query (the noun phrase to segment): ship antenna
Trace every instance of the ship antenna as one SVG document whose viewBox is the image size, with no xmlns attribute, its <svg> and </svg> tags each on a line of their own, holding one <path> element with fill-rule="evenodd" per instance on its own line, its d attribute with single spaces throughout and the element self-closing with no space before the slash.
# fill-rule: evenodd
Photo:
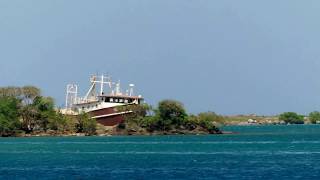
<svg viewBox="0 0 320 180">
<path fill-rule="evenodd" d="M 100 95 L 103 95 L 104 83 L 104 76 L 102 73 L 101 80 L 100 84 L 101 83 Z"/>
<path fill-rule="evenodd" d="M 67 110 L 70 110 L 73 106 L 73 105 L 77 103 L 78 97 L 77 98 L 78 90 L 78 86 L 75 84 L 68 84 L 67 87 L 66 99 L 66 103 L 65 105 Z"/>
<path fill-rule="evenodd" d="M 130 86 L 130 89 L 129 96 L 133 96 L 134 90 L 133 89 L 135 85 L 133 84 L 128 85 Z"/>
</svg>

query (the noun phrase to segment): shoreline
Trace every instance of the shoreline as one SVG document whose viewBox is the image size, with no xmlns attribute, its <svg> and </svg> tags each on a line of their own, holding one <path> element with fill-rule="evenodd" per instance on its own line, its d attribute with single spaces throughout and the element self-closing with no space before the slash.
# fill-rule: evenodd
<svg viewBox="0 0 320 180">
<path fill-rule="evenodd" d="M 108 133 L 104 133 L 92 135 L 90 135 L 83 133 L 73 133 L 69 134 L 57 133 L 48 133 L 28 134 L 18 134 L 13 136 L 9 136 L 1 137 L 0 138 L 11 138 L 9 137 L 18 138 L 38 137 L 115 137 L 126 136 L 130 137 L 131 136 L 135 137 L 142 136 L 151 136 L 149 137 L 156 136 L 192 136 L 211 135 L 219 135 L 238 134 L 233 132 L 227 131 L 222 131 L 218 133 L 211 133 L 197 132 L 199 133 L 193 132 L 164 132 L 144 133 L 134 133 L 130 134 L 122 133 L 113 133 L 115 134 Z"/>
<path fill-rule="evenodd" d="M 121 131 L 123 132 L 119 131 L 114 133 L 99 133 L 94 135 L 90 135 L 83 133 L 63 133 L 49 132 L 45 133 L 41 132 L 32 134 L 24 134 L 24 133 L 11 136 L 6 136 L 0 137 L 1 138 L 22 138 L 43 137 L 110 137 L 131 136 L 135 137 L 144 136 L 144 137 L 148 136 L 152 137 L 153 136 L 197 136 L 218 135 L 230 135 L 241 134 L 237 132 L 227 131 L 220 130 L 222 131 L 219 132 L 211 133 L 200 131 L 177 131 L 155 132 L 147 132 L 149 133 L 143 132 L 136 132 L 132 133 Z M 317 124 L 306 123 L 304 124 L 244 124 L 240 123 L 242 124 L 229 124 L 225 125 L 225 127 L 234 126 L 244 127 L 257 126 L 292 126 L 290 125 L 299 126 L 312 125 L 316 126 Z"/>
</svg>

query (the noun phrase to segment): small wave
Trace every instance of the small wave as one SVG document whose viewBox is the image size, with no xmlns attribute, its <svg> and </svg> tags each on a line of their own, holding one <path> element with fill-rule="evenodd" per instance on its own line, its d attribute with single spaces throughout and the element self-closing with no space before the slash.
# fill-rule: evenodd
<svg viewBox="0 0 320 180">
<path fill-rule="evenodd" d="M 320 144 L 320 141 L 306 141 L 302 140 L 304 141 L 293 141 L 290 143 L 295 144 Z"/>
<path fill-rule="evenodd" d="M 294 144 L 320 144 L 320 141 L 307 141 L 301 140 L 303 141 L 293 141 L 289 142 L 283 141 L 223 141 L 225 142 L 217 141 L 171 141 L 173 142 L 167 141 L 149 141 L 145 142 L 137 141 L 128 141 L 120 142 L 122 141 L 108 142 L 88 141 L 72 141 L 52 142 L 0 142 L 0 145 L 17 145 L 21 144 L 24 145 L 40 145 L 55 144 L 59 145 L 60 144 L 66 145 L 71 144 L 75 144 L 82 145 L 80 144 L 89 145 L 127 145 L 154 145 L 163 144 L 172 145 L 193 144 L 244 144 L 287 144 L 285 143 Z"/>
<path fill-rule="evenodd" d="M 64 151 L 60 152 L 44 151 L 0 151 L 1 154 L 104 154 L 125 155 L 305 155 L 320 154 L 320 152 L 318 151 L 219 151 L 212 151 L 208 152 L 204 151 L 169 151 L 165 152 L 161 151 Z"/>
<path fill-rule="evenodd" d="M 51 154 L 55 152 L 50 151 L 44 151 L 32 150 L 30 151 L 0 151 L 0 154 Z"/>
<path fill-rule="evenodd" d="M 281 151 L 273 153 L 277 155 L 283 155 L 281 154 L 287 155 L 285 154 L 290 155 L 309 155 L 316 154 L 320 154 L 320 152 L 305 151 Z"/>
<path fill-rule="evenodd" d="M 171 151 L 167 152 L 149 151 L 128 151 L 124 152 L 118 151 L 104 151 L 100 152 L 62 152 L 65 154 L 114 154 L 118 155 L 122 154 L 131 155 L 272 155 L 291 154 L 320 154 L 320 152 L 299 152 L 281 151 L 277 152 L 265 151 L 242 151 L 222 152 L 197 152 L 191 151 L 183 152 Z"/>
<path fill-rule="evenodd" d="M 0 142 L 0 144 L 9 145 L 26 144 L 35 145 L 49 144 L 48 143 L 50 142 Z"/>
<path fill-rule="evenodd" d="M 135 142 L 129 141 L 131 142 L 59 142 L 56 144 L 118 144 L 139 144 L 146 145 L 151 144 L 149 145 L 156 144 L 272 144 L 281 143 L 283 142 L 273 141 L 233 141 L 217 142 L 213 141 L 197 142 L 190 142 L 180 141 L 170 142 L 164 141 L 146 142 Z"/>
</svg>

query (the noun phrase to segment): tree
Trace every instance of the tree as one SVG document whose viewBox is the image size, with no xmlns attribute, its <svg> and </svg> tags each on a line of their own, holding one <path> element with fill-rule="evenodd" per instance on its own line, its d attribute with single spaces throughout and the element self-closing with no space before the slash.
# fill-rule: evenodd
<svg viewBox="0 0 320 180">
<path fill-rule="evenodd" d="M 315 124 L 320 121 L 320 112 L 318 111 L 313 111 L 315 112 L 311 112 L 309 115 L 309 118 L 311 122 L 311 123 Z"/>
<path fill-rule="evenodd" d="M 224 118 L 221 116 L 220 116 L 213 112 L 204 112 L 202 113 L 201 113 L 198 115 L 200 123 L 201 122 L 211 122 L 217 125 L 221 125 L 224 124 Z"/>
<path fill-rule="evenodd" d="M 95 119 L 91 118 L 90 117 L 88 113 L 81 113 L 78 117 L 78 121 L 76 125 L 77 132 L 80 133 L 85 133 L 87 135 L 92 135 L 96 134 L 96 131 L 97 123 Z"/>
<path fill-rule="evenodd" d="M 22 130 L 23 130 L 27 133 L 31 133 L 33 131 L 37 124 L 38 111 L 37 110 L 33 105 L 25 105 L 20 109 L 20 113 L 22 118 L 22 122 L 21 126 Z"/>
<path fill-rule="evenodd" d="M 192 114 L 188 116 L 188 119 L 186 123 L 185 122 L 185 127 L 186 129 L 191 131 L 196 129 L 198 127 L 199 123 L 199 117 L 195 115 Z"/>
<path fill-rule="evenodd" d="M 13 97 L 0 97 L 0 135 L 3 136 L 8 136 L 14 134 L 14 131 L 18 129 L 20 125 L 19 120 L 18 107 L 19 109 L 19 100 Z"/>
<path fill-rule="evenodd" d="M 146 104 L 141 104 L 137 105 L 130 105 L 119 107 L 118 108 L 119 112 L 129 112 L 124 114 L 123 113 L 124 120 L 124 124 L 120 125 L 125 128 L 125 124 L 140 126 L 140 127 L 143 126 L 144 122 L 144 118 L 149 114 L 152 109 L 152 108 L 150 105 Z"/>
<path fill-rule="evenodd" d="M 8 97 L 15 98 L 19 101 L 18 102 L 19 105 L 17 109 L 22 118 L 21 129 L 25 130 L 26 132 L 30 132 L 35 128 L 36 124 L 36 117 L 37 117 L 39 113 L 35 106 L 31 105 L 33 104 L 35 98 L 40 96 L 40 89 L 36 87 L 32 86 L 16 87 L 11 86 L 13 87 L 6 87 L 0 88 L 0 97 Z"/>
<path fill-rule="evenodd" d="M 74 125 L 72 119 L 65 115 L 59 112 L 57 112 L 54 118 L 49 119 L 49 125 L 48 123 L 49 129 L 59 132 L 72 131 L 73 131 L 74 127 Z"/>
<path fill-rule="evenodd" d="M 184 124 L 188 117 L 184 108 L 183 104 L 177 101 L 173 100 L 164 100 L 160 102 L 159 101 L 158 109 L 156 112 L 156 116 L 160 117 L 159 118 L 158 124 L 162 130 L 168 130 L 172 129 L 173 125 L 176 128 Z"/>
<path fill-rule="evenodd" d="M 36 110 L 35 119 L 36 117 L 37 124 L 42 130 L 47 131 L 48 129 L 48 127 L 49 121 L 55 118 L 56 113 L 54 109 L 54 102 L 52 98 L 48 97 L 37 96 L 34 100 L 32 105 L 35 109 Z"/>
<path fill-rule="evenodd" d="M 21 88 L 12 86 L 8 86 L 10 87 L 4 87 L 0 88 L 0 96 L 3 97 L 20 97 L 22 92 L 21 93 Z"/>
<path fill-rule="evenodd" d="M 40 96 L 41 94 L 41 90 L 39 88 L 32 86 L 25 86 L 21 88 L 21 93 L 22 91 L 21 95 L 22 101 L 26 104 L 32 104 L 35 98 Z"/>
<path fill-rule="evenodd" d="M 286 112 L 284 113 L 283 113 L 279 116 L 279 120 L 283 121 L 288 124 L 304 124 L 304 117 L 301 115 L 296 114 L 298 113 L 292 112 Z"/>
</svg>

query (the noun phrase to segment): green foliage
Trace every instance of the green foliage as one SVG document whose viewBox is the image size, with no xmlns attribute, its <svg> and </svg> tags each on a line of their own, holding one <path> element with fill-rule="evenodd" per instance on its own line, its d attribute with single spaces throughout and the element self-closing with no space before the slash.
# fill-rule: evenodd
<svg viewBox="0 0 320 180">
<path fill-rule="evenodd" d="M 41 96 L 41 90 L 33 86 L 26 86 L 24 87 L 8 87 L 0 88 L 0 136 L 7 136 L 14 135 L 15 132 L 20 132 L 21 135 L 23 131 L 27 133 L 37 132 L 41 132 L 49 130 L 53 130 L 57 132 L 73 132 L 84 133 L 87 135 L 92 135 L 96 134 L 97 126 L 96 120 L 91 118 L 88 113 L 83 113 L 76 117 L 72 118 L 62 114 L 55 110 L 53 98 Z M 182 103 L 174 100 L 166 100 L 159 102 L 157 109 L 152 109 L 152 107 L 146 104 L 138 105 L 133 105 L 118 107 L 119 112 L 131 112 L 124 114 L 125 122 L 117 127 L 124 130 L 128 130 L 132 132 L 161 131 L 163 132 L 168 131 L 176 132 L 178 130 L 195 130 L 201 128 L 209 132 L 217 132 L 216 124 L 222 123 L 223 118 L 211 112 L 205 113 L 201 113 L 197 116 L 192 115 L 189 117 L 186 112 Z"/>
<path fill-rule="evenodd" d="M 311 122 L 311 123 L 316 124 L 318 122 L 320 122 L 320 112 L 318 111 L 313 111 L 315 112 L 311 112 L 309 115 L 309 118 Z"/>
<path fill-rule="evenodd" d="M 196 116 L 197 115 L 190 115 L 186 124 L 186 126 L 189 130 L 193 130 L 199 127 L 200 127 L 210 133 L 220 133 L 220 131 L 217 126 L 221 126 L 224 122 L 224 118 L 221 116 L 220 116 L 213 112 L 203 112 L 205 113 L 201 113 Z"/>
<path fill-rule="evenodd" d="M 143 118 L 142 117 L 140 124 L 140 125 L 142 128 L 146 128 L 148 131 L 152 131 L 157 130 L 158 126 L 157 128 L 158 117 L 157 119 L 155 116 L 147 116 Z"/>
<path fill-rule="evenodd" d="M 199 123 L 200 126 L 205 129 L 210 133 L 214 133 L 219 132 L 218 126 L 219 126 L 224 123 L 224 118 L 221 116 L 220 116 L 213 112 L 203 112 L 205 113 L 201 113 L 198 115 Z"/>
<path fill-rule="evenodd" d="M 218 115 L 213 112 L 209 112 L 201 113 L 197 116 L 193 115 L 188 116 L 182 104 L 179 102 L 171 100 L 160 101 L 157 111 L 156 109 L 156 116 L 150 121 L 154 123 L 157 119 L 157 126 L 155 126 L 156 129 L 169 130 L 173 128 L 179 129 L 194 130 L 200 127 L 210 133 L 216 133 L 221 131 L 217 127 L 224 123 L 224 118 Z"/>
<path fill-rule="evenodd" d="M 173 127 L 177 128 L 182 125 L 184 125 L 188 117 L 184 108 L 183 104 L 177 101 L 173 100 L 164 100 L 160 102 L 159 101 L 158 109 L 156 112 L 156 116 L 159 118 L 158 125 L 162 130 L 169 130 L 173 128 Z"/>
<path fill-rule="evenodd" d="M 24 104 L 30 104 L 32 103 L 34 98 L 38 96 L 40 96 L 41 92 L 39 88 L 32 86 L 25 86 L 23 87 L 0 87 L 0 96 L 3 97 L 7 96 L 8 97 L 14 97 L 21 100 Z"/>
<path fill-rule="evenodd" d="M 213 123 L 217 125 L 221 125 L 224 124 L 224 117 L 220 116 L 213 112 L 203 112 L 205 113 L 201 113 L 198 115 L 200 123 L 204 123 L 205 124 L 207 122 Z"/>
<path fill-rule="evenodd" d="M 92 135 L 96 134 L 97 124 L 96 120 L 91 118 L 90 118 L 89 114 L 85 113 L 81 113 L 78 117 L 78 121 L 76 125 L 76 129 L 78 133 L 86 133 L 88 135 Z"/>
<path fill-rule="evenodd" d="M 41 95 L 41 90 L 38 88 L 34 86 L 25 86 L 20 89 L 22 89 L 22 93 L 24 97 L 25 98 L 34 99 L 36 97 Z"/>
<path fill-rule="evenodd" d="M 57 132 L 63 132 L 67 131 L 72 132 L 74 131 L 75 125 L 73 119 L 69 118 L 68 116 L 64 115 L 59 112 L 57 112 L 54 118 L 50 118 L 49 121 L 49 129 L 53 130 Z"/>
<path fill-rule="evenodd" d="M 298 113 L 292 112 L 284 112 L 286 113 L 282 113 L 279 117 L 279 120 L 283 121 L 288 124 L 304 124 L 304 116 L 300 115 L 296 114 Z"/>
<path fill-rule="evenodd" d="M 125 122 L 119 125 L 119 128 L 125 128 L 125 124 L 136 124 L 141 127 L 144 122 L 144 117 L 145 119 L 146 115 L 151 111 L 152 107 L 146 104 L 142 104 L 140 105 L 133 105 L 118 107 L 118 110 L 121 112 L 131 112 L 129 113 L 122 114 L 125 120 Z"/>
<path fill-rule="evenodd" d="M 187 130 L 191 130 L 191 131 L 196 129 L 199 125 L 199 117 L 195 115 L 191 115 L 187 117 L 189 118 L 188 119 L 186 123 L 185 122 L 185 127 Z"/>
<path fill-rule="evenodd" d="M 36 126 L 37 124 L 37 120 L 38 112 L 36 108 L 34 106 L 30 105 L 25 105 L 27 106 L 23 106 L 20 110 L 21 117 L 22 119 L 21 126 L 22 130 L 26 131 L 28 133 L 32 132 Z"/>
<path fill-rule="evenodd" d="M 22 87 L 0 87 L 0 136 L 7 136 L 12 135 L 16 132 L 22 132 L 31 133 L 35 131 L 46 131 L 50 129 L 59 132 L 63 132 L 67 131 L 71 132 L 75 131 L 77 126 L 77 130 L 90 135 L 95 134 L 96 128 L 96 121 L 88 117 L 88 114 L 80 115 L 80 119 L 76 125 L 75 120 L 71 119 L 55 110 L 54 100 L 50 97 L 45 97 L 41 96 L 41 92 L 39 88 L 32 86 L 26 86 Z"/>
<path fill-rule="evenodd" d="M 21 88 L 17 87 L 9 86 L 11 87 L 1 87 L 0 90 L 0 96 L 3 97 L 20 97 L 22 93 L 22 92 Z"/>
<path fill-rule="evenodd" d="M 10 97 L 0 97 L 0 135 L 3 136 L 8 136 L 13 134 L 14 130 L 18 129 L 20 124 L 19 123 L 19 117 L 18 110 L 19 102 L 16 98 Z"/>
<path fill-rule="evenodd" d="M 43 97 L 39 96 L 35 98 L 32 105 L 35 109 L 37 111 L 36 114 L 36 121 L 37 121 L 40 128 L 41 129 L 45 131 L 47 131 L 49 122 L 54 120 L 56 117 L 56 113 L 54 109 L 54 102 L 52 98 L 48 97 Z"/>
<path fill-rule="evenodd" d="M 132 113 L 124 114 L 125 122 L 119 125 L 118 128 L 124 130 L 128 129 L 137 131 L 142 128 L 149 132 L 162 131 L 162 132 L 167 131 L 190 131 L 197 130 L 201 131 L 205 131 L 209 133 L 219 133 L 220 131 L 217 127 L 224 122 L 224 118 L 212 112 L 201 113 L 197 116 L 193 115 L 188 116 L 182 104 L 179 102 L 172 100 L 165 100 L 160 102 L 157 109 L 153 109 L 154 113 L 153 117 L 146 114 L 151 114 L 150 112 L 152 109 L 150 106 L 144 105 L 140 105 L 128 106 L 122 107 L 121 111 L 129 111 Z"/>
</svg>

